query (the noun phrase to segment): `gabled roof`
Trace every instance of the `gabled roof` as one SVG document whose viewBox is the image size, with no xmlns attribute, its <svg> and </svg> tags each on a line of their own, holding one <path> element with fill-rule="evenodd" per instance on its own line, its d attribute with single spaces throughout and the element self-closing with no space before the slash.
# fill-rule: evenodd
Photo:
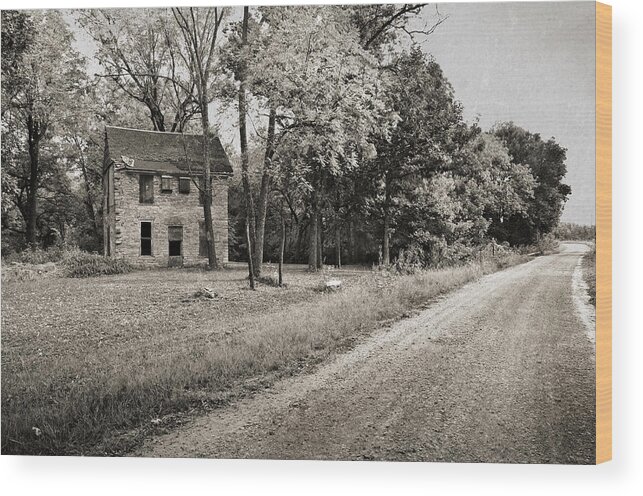
<svg viewBox="0 0 643 496">
<path fill-rule="evenodd" d="M 152 131 L 106 126 L 106 138 L 110 159 L 128 169 L 165 173 L 174 173 L 189 172 L 198 173 L 203 170 L 202 143 L 202 135 Z M 212 135 L 210 142 L 211 164 L 210 168 L 213 173 L 232 174 L 232 168 L 228 158 L 218 137 Z"/>
</svg>

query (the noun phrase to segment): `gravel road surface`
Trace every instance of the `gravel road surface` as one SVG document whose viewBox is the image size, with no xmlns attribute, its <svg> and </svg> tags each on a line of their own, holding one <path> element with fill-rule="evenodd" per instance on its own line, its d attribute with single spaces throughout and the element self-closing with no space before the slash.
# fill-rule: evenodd
<svg viewBox="0 0 643 496">
<path fill-rule="evenodd" d="M 271 389 L 235 403 L 163 435 L 148 440 L 134 456 L 295 459 L 543 463 L 595 463 L 595 355 L 586 307 L 580 309 L 572 278 L 586 245 L 564 243 L 562 251 L 485 277 L 442 298 L 417 315 L 380 330 L 351 351 L 340 356 L 311 374 L 281 380 Z"/>
</svg>

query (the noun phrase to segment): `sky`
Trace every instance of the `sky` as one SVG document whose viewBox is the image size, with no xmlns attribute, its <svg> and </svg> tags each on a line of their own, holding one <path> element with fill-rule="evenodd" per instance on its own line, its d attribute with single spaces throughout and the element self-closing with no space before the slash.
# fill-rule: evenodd
<svg viewBox="0 0 643 496">
<path fill-rule="evenodd" d="M 471 122 L 478 117 L 483 130 L 500 121 L 511 121 L 547 139 L 551 137 L 567 149 L 567 174 L 565 182 L 571 186 L 572 193 L 565 207 L 562 220 L 584 224 L 595 224 L 595 3 L 591 2 L 522 2 L 518 3 L 454 3 L 438 4 L 440 14 L 450 16 L 422 44 L 424 50 L 433 55 L 454 87 L 456 98 L 463 102 L 465 119 Z M 431 20 L 435 10 L 426 8 L 426 20 Z"/>
<path fill-rule="evenodd" d="M 437 3 L 439 14 L 449 16 L 430 36 L 416 39 L 425 51 L 433 56 L 454 88 L 456 97 L 463 105 L 465 119 L 470 122 L 478 121 L 485 131 L 498 122 L 511 121 L 547 139 L 551 137 L 567 149 L 567 173 L 565 181 L 573 189 L 563 213 L 562 221 L 595 225 L 595 7 L 593 2 L 505 2 L 499 3 Z M 75 33 L 79 50 L 91 59 L 96 47 L 81 29 L 73 24 L 72 17 L 68 14 L 67 19 Z M 223 116 L 222 141 L 236 142 L 233 115 Z M 421 28 L 435 18 L 435 3 L 424 8 L 423 18 L 415 21 L 415 28 Z M 97 71 L 98 65 L 90 59 L 90 70 Z"/>
</svg>

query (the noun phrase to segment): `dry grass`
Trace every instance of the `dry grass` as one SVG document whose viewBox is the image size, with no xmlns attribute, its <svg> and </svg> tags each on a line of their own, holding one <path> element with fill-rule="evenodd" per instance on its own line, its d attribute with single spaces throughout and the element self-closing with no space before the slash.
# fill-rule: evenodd
<svg viewBox="0 0 643 496">
<path fill-rule="evenodd" d="M 588 292 L 590 297 L 590 301 L 592 305 L 596 306 L 596 249 L 595 244 L 593 244 L 591 250 L 584 255 L 582 263 L 583 267 L 583 277 L 588 286 Z"/>
<path fill-rule="evenodd" d="M 488 272 L 526 260 L 513 255 L 499 263 L 477 264 L 395 278 L 352 270 L 331 274 L 344 280 L 344 288 L 337 293 L 321 294 L 314 290 L 327 275 L 287 272 L 288 289 L 260 286 L 258 292 L 247 291 L 244 271 L 234 269 L 213 274 L 186 270 L 151 271 L 82 280 L 58 279 L 4 283 L 2 290 L 2 452 L 38 454 L 117 454 L 128 450 L 141 437 L 117 435 L 137 429 L 141 436 L 151 429 L 150 420 L 178 413 L 216 406 L 232 395 L 266 386 L 277 377 L 295 373 L 354 343 L 355 338 L 371 330 L 383 321 L 399 317 L 436 296 L 460 286 Z M 213 300 L 192 300 L 185 298 L 202 286 L 211 287 L 219 296 Z"/>
</svg>

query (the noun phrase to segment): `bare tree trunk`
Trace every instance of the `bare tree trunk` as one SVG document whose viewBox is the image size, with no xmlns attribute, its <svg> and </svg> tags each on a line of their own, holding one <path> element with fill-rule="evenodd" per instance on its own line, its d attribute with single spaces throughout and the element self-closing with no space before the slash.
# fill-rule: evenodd
<svg viewBox="0 0 643 496">
<path fill-rule="evenodd" d="M 204 173 L 204 186 L 205 192 L 203 200 L 204 216 L 208 253 L 208 269 L 212 270 L 218 267 L 213 226 L 212 207 L 213 190 L 212 185 L 209 158 L 209 138 L 207 130 L 209 126 L 207 115 L 207 103 L 206 105 L 206 111 L 201 113 L 207 116 L 204 119 L 202 116 L 202 124 L 204 131 L 203 139 Z"/>
<path fill-rule="evenodd" d="M 91 188 L 85 155 L 83 151 L 80 143 L 76 137 L 74 137 L 74 142 L 79 152 L 81 172 L 83 176 L 84 185 L 86 198 L 84 202 L 87 210 L 88 215 L 92 223 L 92 226 L 96 239 L 100 239 L 101 234 L 95 209 L 94 198 Z"/>
<path fill-rule="evenodd" d="M 37 193 L 39 178 L 39 151 L 40 133 L 37 125 L 30 114 L 27 119 L 28 135 L 28 149 L 30 161 L 30 169 L 27 194 L 27 216 L 25 220 L 26 226 L 26 242 L 34 249 L 36 241 L 37 205 Z"/>
<path fill-rule="evenodd" d="M 297 223 L 297 236 L 295 241 L 295 245 L 294 252 L 298 260 L 302 256 L 302 246 L 304 242 L 304 234 L 306 230 L 304 226 L 305 222 Z"/>
<path fill-rule="evenodd" d="M 201 73 L 198 83 L 198 88 L 199 104 L 201 111 L 201 120 L 203 136 L 203 157 L 204 193 L 203 203 L 206 234 L 208 253 L 208 269 L 211 270 L 218 268 L 218 261 L 217 259 L 213 226 L 212 209 L 213 190 L 211 177 L 210 160 L 209 118 L 208 112 L 207 91 L 207 84 Z"/>
<path fill-rule="evenodd" d="M 318 212 L 317 231 L 317 246 L 318 244 L 317 253 L 317 269 L 323 269 L 323 247 L 324 243 L 323 236 L 323 218 L 321 212 Z"/>
<path fill-rule="evenodd" d="M 389 236 L 390 238 L 389 230 L 389 226 L 390 222 L 389 217 L 388 210 L 385 210 L 384 215 L 383 239 L 382 248 L 382 265 L 390 265 L 390 257 Z"/>
<path fill-rule="evenodd" d="M 351 264 L 356 264 L 355 236 L 354 221 L 351 219 L 349 223 L 349 255 Z"/>
<path fill-rule="evenodd" d="M 341 258 L 341 229 L 339 225 L 340 224 L 337 224 L 335 230 L 335 237 L 336 259 L 336 265 L 338 269 L 341 269 L 342 265 Z"/>
<path fill-rule="evenodd" d="M 389 244 L 390 236 L 390 215 L 389 211 L 390 201 L 390 194 L 389 179 L 385 175 L 385 202 L 384 206 L 383 227 L 382 259 L 382 263 L 386 266 L 390 264 L 390 248 Z"/>
<path fill-rule="evenodd" d="M 208 254 L 208 270 L 218 268 L 212 218 L 212 203 L 213 193 L 210 163 L 210 130 L 208 110 L 208 86 L 210 82 L 210 72 L 219 29 L 223 16 L 215 6 L 214 10 L 214 19 L 211 24 L 206 24 L 206 29 L 211 29 L 210 33 L 199 29 L 193 9 L 189 8 L 189 15 L 185 15 L 183 9 L 172 8 L 173 15 L 179 26 L 189 51 L 189 55 L 192 75 L 197 91 L 198 108 L 201 116 L 203 165 L 203 202 L 204 216 Z"/>
<path fill-rule="evenodd" d="M 312 197 L 310 218 L 309 237 L 309 256 L 308 263 L 310 271 L 316 271 L 318 268 L 318 223 L 317 200 L 317 192 L 313 190 Z"/>
<path fill-rule="evenodd" d="M 249 171 L 248 143 L 247 138 L 246 116 L 247 112 L 246 85 L 246 68 L 242 62 L 239 74 L 240 83 L 238 99 L 239 107 L 239 125 L 242 175 L 242 181 L 248 224 L 250 239 L 249 248 L 253 258 L 256 251 L 256 225 L 255 223 L 256 215 L 253 198 L 248 175 Z M 247 38 L 249 14 L 249 9 L 246 5 L 244 9 L 242 29 L 242 46 L 247 45 Z M 255 265 L 254 270 L 260 273 L 262 260 L 258 260 Z"/>
<path fill-rule="evenodd" d="M 152 121 L 153 127 L 155 131 L 165 132 L 166 130 L 164 120 L 164 116 L 157 103 L 153 99 L 145 102 L 150 112 L 150 120 Z"/>
<path fill-rule="evenodd" d="M 255 278 L 254 274 L 253 265 L 252 255 L 250 247 L 250 232 L 248 220 L 248 215 L 246 218 L 246 237 L 247 249 L 248 263 L 249 279 L 250 287 L 253 291 L 255 288 Z"/>
<path fill-rule="evenodd" d="M 265 233 L 265 226 L 271 179 L 271 172 L 270 168 L 274 150 L 276 112 L 275 108 L 271 104 L 268 125 L 267 139 L 261 186 L 257 209 L 256 229 L 255 233 L 254 250 L 255 272 L 258 277 L 261 273 L 261 265 L 263 261 L 263 257 Z"/>
<path fill-rule="evenodd" d="M 282 274 L 283 270 L 284 254 L 286 237 L 285 220 L 282 210 L 281 221 L 281 236 L 280 251 L 278 271 L 278 281 L 279 287 L 283 287 L 283 276 Z"/>
</svg>

